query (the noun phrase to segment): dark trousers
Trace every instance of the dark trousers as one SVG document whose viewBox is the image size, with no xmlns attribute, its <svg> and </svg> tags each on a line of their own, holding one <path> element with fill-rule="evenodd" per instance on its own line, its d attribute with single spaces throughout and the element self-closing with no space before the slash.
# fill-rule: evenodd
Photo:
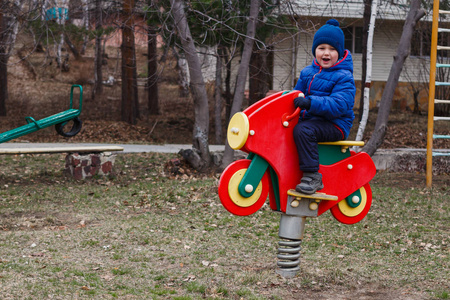
<svg viewBox="0 0 450 300">
<path fill-rule="evenodd" d="M 294 138 L 297 148 L 300 166 L 300 170 L 304 172 L 317 172 L 319 169 L 319 165 L 318 142 L 325 142 L 336 141 L 344 139 L 343 132 L 332 123 L 327 121 L 314 119 L 312 120 L 301 120 L 295 127 L 293 132 Z"/>
</svg>

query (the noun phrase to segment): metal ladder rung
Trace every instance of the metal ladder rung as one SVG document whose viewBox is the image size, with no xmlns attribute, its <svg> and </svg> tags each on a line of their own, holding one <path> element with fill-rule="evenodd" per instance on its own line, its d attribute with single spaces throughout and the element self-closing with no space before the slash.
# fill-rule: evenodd
<svg viewBox="0 0 450 300">
<path fill-rule="evenodd" d="M 450 32 L 450 29 L 444 28 L 438 28 L 438 32 Z"/>
<path fill-rule="evenodd" d="M 450 64 L 445 64 L 437 63 L 436 66 L 436 67 L 440 68 L 438 67 L 450 67 Z"/>
<path fill-rule="evenodd" d="M 435 99 L 434 103 L 439 104 L 437 103 L 450 104 L 450 100 L 443 100 Z"/>
<path fill-rule="evenodd" d="M 436 117 L 436 115 L 433 119 L 435 120 L 433 121 L 441 121 L 445 120 L 450 121 L 450 117 Z"/>
<path fill-rule="evenodd" d="M 433 139 L 450 139 L 450 135 L 437 135 L 433 134 Z"/>
<path fill-rule="evenodd" d="M 438 44 L 437 49 L 438 50 L 450 50 L 450 46 L 439 46 Z"/>
<path fill-rule="evenodd" d="M 450 86 L 450 82 L 440 82 L 436 81 L 435 84 L 437 86 Z"/>
<path fill-rule="evenodd" d="M 450 156 L 450 152 L 445 152 L 447 153 L 441 152 L 432 152 L 432 156 Z"/>
<path fill-rule="evenodd" d="M 450 11 L 444 10 L 439 10 L 439 14 L 450 14 Z"/>
</svg>

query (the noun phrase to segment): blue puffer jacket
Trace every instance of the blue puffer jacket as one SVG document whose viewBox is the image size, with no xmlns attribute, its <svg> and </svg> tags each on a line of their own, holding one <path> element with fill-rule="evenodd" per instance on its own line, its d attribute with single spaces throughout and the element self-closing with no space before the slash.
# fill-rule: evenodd
<svg viewBox="0 0 450 300">
<path fill-rule="evenodd" d="M 350 51 L 345 50 L 344 57 L 333 66 L 325 69 L 320 66 L 314 58 L 312 65 L 306 67 L 301 71 L 299 79 L 294 89 L 303 92 L 306 98 L 311 99 L 311 108 L 307 111 L 303 110 L 300 115 L 300 119 L 304 120 L 316 118 L 320 118 L 333 122 L 343 133 L 343 139 L 347 138 L 355 116 L 353 111 L 356 89 L 353 76 L 353 63 Z"/>
</svg>

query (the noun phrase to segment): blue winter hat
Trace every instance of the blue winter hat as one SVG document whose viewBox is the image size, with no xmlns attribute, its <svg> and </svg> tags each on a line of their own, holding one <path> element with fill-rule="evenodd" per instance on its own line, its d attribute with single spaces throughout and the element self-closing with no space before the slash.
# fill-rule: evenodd
<svg viewBox="0 0 450 300">
<path fill-rule="evenodd" d="M 340 29 L 338 21 L 334 19 L 330 19 L 315 33 L 312 48 L 312 52 L 315 57 L 315 51 L 318 46 L 322 44 L 328 44 L 334 47 L 337 51 L 339 55 L 339 58 L 342 58 L 344 54 L 344 48 L 345 40 L 343 31 Z"/>
</svg>

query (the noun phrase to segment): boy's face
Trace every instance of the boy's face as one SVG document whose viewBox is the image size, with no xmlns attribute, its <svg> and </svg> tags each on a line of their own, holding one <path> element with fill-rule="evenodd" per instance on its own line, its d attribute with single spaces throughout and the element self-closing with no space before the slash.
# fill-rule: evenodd
<svg viewBox="0 0 450 300">
<path fill-rule="evenodd" d="M 338 53 L 336 49 L 330 45 L 328 44 L 321 44 L 316 48 L 315 53 L 316 59 L 320 66 L 324 68 L 329 68 L 335 64 L 337 62 L 338 58 Z"/>
</svg>

